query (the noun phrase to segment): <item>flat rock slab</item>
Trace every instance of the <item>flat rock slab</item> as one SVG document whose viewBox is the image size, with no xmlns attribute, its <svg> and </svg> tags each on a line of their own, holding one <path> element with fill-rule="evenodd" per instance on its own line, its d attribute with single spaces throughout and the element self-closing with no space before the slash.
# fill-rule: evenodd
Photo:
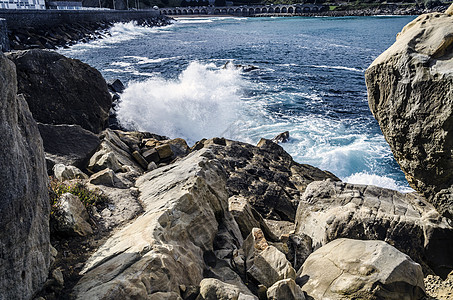
<svg viewBox="0 0 453 300">
<path fill-rule="evenodd" d="M 177 163 L 154 170 L 138 178 L 136 184 L 140 192 L 139 200 L 143 206 L 144 213 L 114 235 L 89 258 L 82 272 L 83 276 L 74 289 L 77 299 L 120 299 L 132 297 L 136 299 L 146 299 L 158 292 L 166 293 L 171 292 L 180 294 L 180 285 L 189 286 L 198 286 L 203 278 L 203 271 L 206 267 L 203 257 L 204 252 L 213 250 L 213 242 L 223 215 L 228 214 L 228 198 L 225 186 L 226 176 L 222 167 L 209 150 L 201 150 L 188 156 Z"/>
<path fill-rule="evenodd" d="M 423 266 L 425 272 L 429 273 L 433 271 L 445 277 L 453 268 L 453 229 L 431 204 L 415 193 L 405 194 L 379 187 L 328 181 L 312 182 L 307 188 L 301 199 L 296 220 L 296 233 L 305 234 L 312 238 L 314 248 L 317 248 L 333 240 L 343 237 L 368 240 L 384 240 L 408 255 Z"/>
<path fill-rule="evenodd" d="M 320 248 L 309 256 L 298 275 L 308 280 L 302 287 L 303 291 L 316 300 L 329 299 L 378 299 L 409 300 L 422 299 L 425 294 L 422 269 L 418 264 L 392 246 L 382 241 L 366 241 L 346 239 L 337 239 Z"/>
</svg>

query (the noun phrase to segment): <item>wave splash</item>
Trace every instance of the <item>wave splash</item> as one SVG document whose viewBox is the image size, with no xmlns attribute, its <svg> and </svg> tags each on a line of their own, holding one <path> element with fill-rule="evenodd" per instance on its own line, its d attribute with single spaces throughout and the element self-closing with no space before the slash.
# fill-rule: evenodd
<svg viewBox="0 0 453 300">
<path fill-rule="evenodd" d="M 171 137 L 180 137 L 186 139 L 189 143 L 193 143 L 201 139 L 224 135 L 226 131 L 237 119 L 240 112 L 241 91 L 246 82 L 240 77 L 240 71 L 233 68 L 219 69 L 213 64 L 204 64 L 197 62 L 191 62 L 185 70 L 180 74 L 176 80 L 168 80 L 158 77 L 139 82 L 130 82 L 122 95 L 122 100 L 117 111 L 119 122 L 124 126 L 146 131 L 154 132 Z"/>
</svg>

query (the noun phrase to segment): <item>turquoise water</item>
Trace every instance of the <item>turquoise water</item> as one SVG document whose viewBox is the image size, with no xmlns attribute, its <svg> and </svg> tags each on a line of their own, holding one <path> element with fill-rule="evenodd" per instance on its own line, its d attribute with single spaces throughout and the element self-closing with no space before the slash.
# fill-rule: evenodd
<svg viewBox="0 0 453 300">
<path fill-rule="evenodd" d="M 368 108 L 364 72 L 374 59 L 394 42 L 396 34 L 415 17 L 381 17 L 311 18 L 214 18 L 180 19 L 172 25 L 160 28 L 141 28 L 131 23 L 114 25 L 110 37 L 87 44 L 81 44 L 59 51 L 65 55 L 79 59 L 97 68 L 108 79 L 118 78 L 127 84 L 118 113 L 121 122 L 128 126 L 172 137 L 182 137 L 192 144 L 202 138 L 222 136 L 255 144 L 261 137 L 270 138 L 288 129 L 292 140 L 282 145 L 298 162 L 306 163 L 328 170 L 348 182 L 372 184 L 408 191 L 408 185 Z M 223 65 L 230 61 L 236 64 L 257 66 L 257 70 L 245 72 Z"/>
</svg>

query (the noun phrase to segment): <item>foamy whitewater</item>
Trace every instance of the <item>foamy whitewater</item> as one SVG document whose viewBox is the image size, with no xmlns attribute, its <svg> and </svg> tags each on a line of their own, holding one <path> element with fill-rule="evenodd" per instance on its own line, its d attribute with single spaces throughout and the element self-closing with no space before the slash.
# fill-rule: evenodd
<svg viewBox="0 0 453 300">
<path fill-rule="evenodd" d="M 127 84 L 117 111 L 120 122 L 126 126 L 175 138 L 182 137 L 192 144 L 201 139 L 219 136 L 256 144 L 260 138 L 271 138 L 284 131 L 290 131 L 290 142 L 281 145 L 299 162 L 310 164 L 332 172 L 346 182 L 375 185 L 405 191 L 410 189 L 368 107 L 363 73 L 375 58 L 394 42 L 395 35 L 413 17 L 346 17 L 342 18 L 213 18 L 181 19 L 172 25 L 160 28 L 143 28 L 131 23 L 115 25 L 107 38 L 87 44 L 80 44 L 59 52 L 80 59 L 100 70 L 107 79 L 118 78 Z M 246 72 L 229 64 L 225 67 L 226 63 L 257 66 L 257 70 Z"/>
</svg>

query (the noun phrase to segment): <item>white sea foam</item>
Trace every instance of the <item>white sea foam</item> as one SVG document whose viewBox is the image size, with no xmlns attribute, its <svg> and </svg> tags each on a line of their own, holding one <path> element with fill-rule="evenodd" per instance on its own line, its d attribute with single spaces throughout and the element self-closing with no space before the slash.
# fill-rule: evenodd
<svg viewBox="0 0 453 300">
<path fill-rule="evenodd" d="M 207 23 L 211 23 L 215 21 L 210 19 L 206 19 L 188 18 L 179 18 L 178 20 L 177 18 L 177 23 L 182 24 L 192 24 Z"/>
<path fill-rule="evenodd" d="M 173 60 L 180 58 L 180 56 L 174 57 L 169 57 L 150 59 L 152 58 L 137 56 L 123 56 L 123 58 L 130 59 L 134 59 L 139 65 L 144 64 L 158 63 L 166 61 Z"/>
<path fill-rule="evenodd" d="M 193 61 L 179 76 L 176 80 L 166 80 L 158 77 L 143 81 L 129 83 L 122 96 L 122 101 L 119 106 L 118 115 L 119 121 L 127 126 L 132 126 L 140 130 L 154 132 L 172 137 L 181 137 L 186 139 L 189 143 L 193 143 L 201 138 L 219 136 L 233 123 L 237 120 L 238 113 L 240 109 L 240 100 L 241 88 L 245 83 L 240 75 L 240 71 L 231 68 L 219 69 L 213 64 L 204 64 Z"/>
<path fill-rule="evenodd" d="M 342 66 L 336 66 L 318 65 L 310 65 L 310 67 L 321 68 L 330 69 L 345 70 L 349 71 L 358 72 L 362 73 L 366 71 L 362 69 L 360 69 L 354 68 Z"/>
<path fill-rule="evenodd" d="M 399 191 L 405 193 L 410 192 L 414 190 L 406 186 L 401 186 L 393 179 L 386 176 L 381 176 L 374 174 L 370 174 L 366 172 L 359 172 L 351 175 L 343 179 L 343 181 L 350 183 L 358 184 L 373 185 Z"/>
</svg>

